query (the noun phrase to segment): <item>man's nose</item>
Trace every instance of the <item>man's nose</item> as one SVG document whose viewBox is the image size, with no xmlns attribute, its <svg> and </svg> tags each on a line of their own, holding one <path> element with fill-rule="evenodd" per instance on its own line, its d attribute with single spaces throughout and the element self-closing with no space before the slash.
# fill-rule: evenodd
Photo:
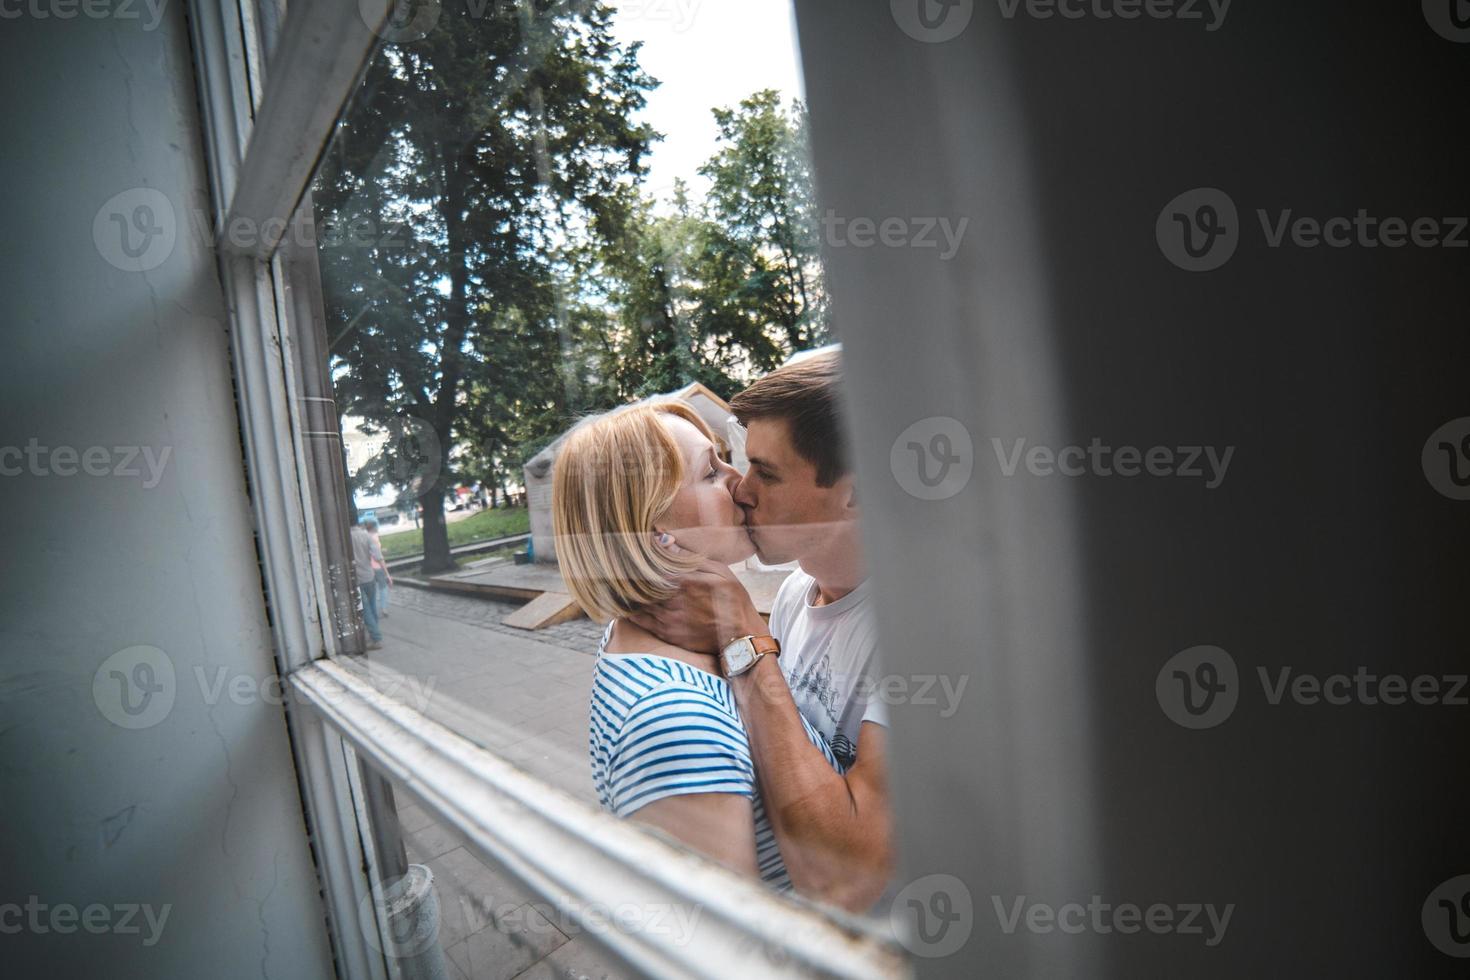
<svg viewBox="0 0 1470 980">
<path fill-rule="evenodd" d="M 745 477 L 740 475 L 737 469 L 734 473 L 731 491 L 733 499 L 742 507 L 751 508 L 755 507 L 755 499 L 750 489 L 750 481 Z"/>
</svg>

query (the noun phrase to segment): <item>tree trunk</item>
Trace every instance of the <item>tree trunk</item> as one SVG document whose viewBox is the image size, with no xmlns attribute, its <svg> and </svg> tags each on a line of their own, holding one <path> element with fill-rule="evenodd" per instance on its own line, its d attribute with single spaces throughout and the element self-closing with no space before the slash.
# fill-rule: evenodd
<svg viewBox="0 0 1470 980">
<path fill-rule="evenodd" d="M 434 426 L 439 439 L 441 463 L 435 487 L 424 499 L 425 518 L 423 535 L 425 559 L 422 569 L 427 575 L 455 569 L 449 549 L 444 507 L 444 492 L 454 487 L 449 460 L 461 369 L 461 349 L 468 327 L 466 307 L 468 271 L 465 265 L 467 255 L 461 218 L 464 211 L 465 181 L 455 159 L 446 161 L 445 192 L 442 204 L 448 242 L 448 274 L 451 281 L 451 290 L 445 313 L 446 327 L 441 358 L 441 377 L 434 408 Z"/>
<path fill-rule="evenodd" d="M 452 570 L 456 567 L 451 556 L 447 539 L 447 525 L 445 516 L 443 492 L 436 489 L 422 497 L 424 511 L 423 520 L 424 561 L 421 569 L 424 574 L 436 574 Z"/>
</svg>

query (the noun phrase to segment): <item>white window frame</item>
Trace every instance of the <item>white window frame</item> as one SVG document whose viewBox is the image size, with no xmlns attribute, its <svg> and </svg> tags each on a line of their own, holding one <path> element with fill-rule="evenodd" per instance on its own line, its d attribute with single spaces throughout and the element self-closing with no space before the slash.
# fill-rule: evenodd
<svg viewBox="0 0 1470 980">
<path fill-rule="evenodd" d="M 221 278 L 227 302 L 242 435 L 279 671 L 295 692 L 287 705 L 288 725 L 339 971 L 346 978 L 394 977 L 397 966 L 358 928 L 358 909 L 369 900 L 379 864 L 369 825 L 374 816 L 361 788 L 355 760 L 360 757 L 409 793 L 481 857 L 510 871 L 534 892 L 563 906 L 607 952 L 643 976 L 805 976 L 896 977 L 906 973 L 904 961 L 883 932 L 864 920 L 779 894 L 615 818 L 543 783 L 376 689 L 331 657 L 340 652 L 316 514 L 337 514 L 341 502 L 317 499 L 304 439 L 323 435 L 303 432 L 286 272 L 274 244 L 255 236 L 243 247 L 224 231 L 237 219 L 252 228 L 285 227 L 307 191 L 321 154 L 377 43 L 365 16 L 387 21 L 389 0 L 291 0 L 263 84 L 262 41 L 254 0 L 190 0 L 190 15 Z M 631 902 L 701 908 L 698 942 L 680 946 L 672 934 L 605 929 L 587 912 Z"/>
</svg>

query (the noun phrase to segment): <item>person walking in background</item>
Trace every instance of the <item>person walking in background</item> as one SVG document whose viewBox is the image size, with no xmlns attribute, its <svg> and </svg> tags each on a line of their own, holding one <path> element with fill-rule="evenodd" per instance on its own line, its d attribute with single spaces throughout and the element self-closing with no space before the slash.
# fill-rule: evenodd
<svg viewBox="0 0 1470 980">
<path fill-rule="evenodd" d="M 377 595 L 373 558 L 375 545 L 372 537 L 363 525 L 355 520 L 350 533 L 355 576 L 362 599 L 364 627 L 370 638 L 366 650 L 380 649 L 382 645 L 382 635 L 378 620 Z"/>
<path fill-rule="evenodd" d="M 369 518 L 362 523 L 373 541 L 372 559 L 374 571 L 374 579 L 377 602 L 377 612 L 379 619 L 386 618 L 389 595 L 392 580 L 383 555 L 378 524 L 374 518 Z"/>
</svg>

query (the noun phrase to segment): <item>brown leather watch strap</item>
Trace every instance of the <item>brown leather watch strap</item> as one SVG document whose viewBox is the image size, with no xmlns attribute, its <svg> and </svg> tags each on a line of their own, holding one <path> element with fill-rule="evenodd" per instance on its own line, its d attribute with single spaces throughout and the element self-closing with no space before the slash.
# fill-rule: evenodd
<svg viewBox="0 0 1470 980">
<path fill-rule="evenodd" d="M 780 643 L 775 637 L 768 635 L 751 636 L 752 646 L 758 656 L 767 654 L 779 657 L 780 653 Z"/>
</svg>

